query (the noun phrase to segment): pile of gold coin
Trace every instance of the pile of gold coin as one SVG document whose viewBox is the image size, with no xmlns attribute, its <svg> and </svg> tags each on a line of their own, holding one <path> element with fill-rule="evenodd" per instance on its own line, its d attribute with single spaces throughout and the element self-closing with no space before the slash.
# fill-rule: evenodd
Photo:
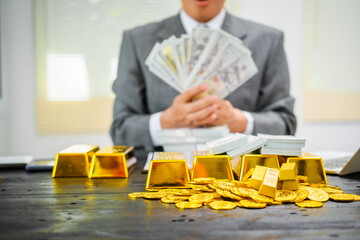
<svg viewBox="0 0 360 240">
<path fill-rule="evenodd" d="M 206 205 L 213 209 L 220 210 L 233 209 L 237 207 L 248 208 L 264 208 L 269 205 L 276 205 L 284 203 L 293 203 L 302 208 L 311 208 L 322 207 L 324 202 L 330 200 L 343 202 L 360 201 L 360 196 L 353 194 L 346 194 L 338 187 L 325 184 L 308 184 L 302 179 L 298 179 L 299 183 L 299 187 L 297 191 L 285 190 L 277 190 L 274 198 L 269 197 L 262 195 L 256 190 L 248 186 L 248 182 L 219 180 L 212 178 L 196 178 L 192 182 L 187 184 L 188 189 L 162 189 L 158 191 L 138 192 L 128 194 L 129 198 L 134 199 L 142 198 L 147 199 L 159 199 L 162 203 L 169 204 L 175 204 L 176 207 L 181 209 L 198 208 Z"/>
</svg>

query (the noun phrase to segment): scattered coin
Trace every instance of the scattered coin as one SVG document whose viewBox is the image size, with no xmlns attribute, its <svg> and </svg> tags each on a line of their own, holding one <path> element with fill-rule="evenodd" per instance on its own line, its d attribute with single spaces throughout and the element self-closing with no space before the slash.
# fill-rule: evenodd
<svg viewBox="0 0 360 240">
<path fill-rule="evenodd" d="M 295 202 L 299 202 L 304 200 L 308 197 L 309 193 L 306 189 L 299 189 L 294 192 L 298 195 L 297 196 L 294 201 Z"/>
<path fill-rule="evenodd" d="M 297 197 L 298 196 L 295 192 L 288 190 L 278 190 L 276 193 L 275 197 L 275 201 L 284 202 L 290 202 L 294 201 Z"/>
<path fill-rule="evenodd" d="M 257 202 L 253 200 L 248 200 L 244 199 L 239 202 L 239 206 L 241 207 L 250 208 L 254 208 L 258 209 L 260 208 L 264 208 L 268 205 L 265 203 L 263 203 Z"/>
<path fill-rule="evenodd" d="M 309 187 L 309 194 L 308 199 L 315 201 L 324 202 L 325 202 L 329 199 L 329 195 L 323 190 L 319 189 L 310 189 Z"/>
<path fill-rule="evenodd" d="M 152 192 L 146 192 L 148 193 L 144 193 L 143 198 L 148 199 L 160 199 L 166 196 L 167 195 L 166 193 Z"/>
<path fill-rule="evenodd" d="M 322 202 L 307 200 L 303 200 L 305 201 L 296 202 L 295 204 L 300 207 L 303 208 L 314 208 L 321 207 L 323 206 Z"/>
<path fill-rule="evenodd" d="M 176 207 L 182 209 L 189 209 L 198 208 L 202 207 L 202 204 L 200 203 L 194 203 L 183 201 L 184 202 L 179 202 L 175 204 Z"/>
<path fill-rule="evenodd" d="M 203 204 L 202 203 L 211 201 L 213 199 L 214 195 L 210 193 L 200 193 L 202 194 L 197 194 L 193 195 L 189 198 L 189 202 L 194 203 L 199 203 Z"/>
<path fill-rule="evenodd" d="M 354 201 L 354 196 L 351 194 L 331 194 L 330 193 L 329 198 L 335 201 Z"/>
<path fill-rule="evenodd" d="M 217 210 L 227 210 L 236 208 L 237 204 L 233 202 L 227 201 L 213 201 L 209 203 L 210 208 Z"/>
<path fill-rule="evenodd" d="M 144 194 L 148 192 L 132 192 L 134 193 L 130 193 L 129 192 L 128 197 L 132 199 L 143 198 Z"/>
</svg>

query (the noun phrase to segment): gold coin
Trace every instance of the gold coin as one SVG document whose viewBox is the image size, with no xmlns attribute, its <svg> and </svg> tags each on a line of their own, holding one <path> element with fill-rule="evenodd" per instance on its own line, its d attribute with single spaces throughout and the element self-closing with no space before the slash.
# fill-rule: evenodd
<svg viewBox="0 0 360 240">
<path fill-rule="evenodd" d="M 354 200 L 354 196 L 351 194 L 331 194 L 330 193 L 329 198 L 335 201 L 352 201 Z"/>
<path fill-rule="evenodd" d="M 317 183 L 315 184 L 310 184 L 310 187 L 319 188 L 325 188 L 329 186 L 327 184 Z"/>
<path fill-rule="evenodd" d="M 305 201 L 296 202 L 295 204 L 300 207 L 303 208 L 313 208 L 322 207 L 322 202 L 307 200 L 303 200 Z"/>
<path fill-rule="evenodd" d="M 338 189 L 327 187 L 325 188 L 320 188 L 323 190 L 327 193 L 330 194 L 342 194 L 343 192 L 343 191 Z"/>
<path fill-rule="evenodd" d="M 248 188 L 242 187 L 234 187 L 236 186 L 232 187 L 231 186 L 230 191 L 233 193 L 239 196 L 244 197 L 249 197 L 249 193 Z"/>
<path fill-rule="evenodd" d="M 207 192 L 214 192 L 215 190 L 208 187 L 204 185 L 192 185 L 194 186 L 190 186 L 193 190 Z"/>
<path fill-rule="evenodd" d="M 284 202 L 290 202 L 294 201 L 297 197 L 298 196 L 295 192 L 287 190 L 277 190 L 275 196 L 275 201 Z"/>
<path fill-rule="evenodd" d="M 177 193 L 174 193 L 174 195 L 185 196 L 190 196 L 192 195 L 201 193 L 202 192 L 197 190 L 191 189 L 181 189 L 181 191 Z"/>
<path fill-rule="evenodd" d="M 166 196 L 167 195 L 166 193 L 152 192 L 146 192 L 148 193 L 144 193 L 143 198 L 148 199 L 160 199 Z"/>
<path fill-rule="evenodd" d="M 195 178 L 192 180 L 196 183 L 194 184 L 208 184 L 212 183 L 215 179 L 216 178 L 207 177 L 209 178 Z"/>
<path fill-rule="evenodd" d="M 143 198 L 144 194 L 148 192 L 133 192 L 135 193 L 130 193 L 129 192 L 128 197 L 132 199 Z"/>
<path fill-rule="evenodd" d="M 185 201 L 181 202 L 179 202 L 175 204 L 176 207 L 182 209 L 187 209 L 198 208 L 202 207 L 202 204 L 200 203 L 193 203 Z"/>
<path fill-rule="evenodd" d="M 224 193 L 224 190 L 220 189 L 216 189 L 216 193 L 221 196 L 224 197 L 226 197 Z"/>
<path fill-rule="evenodd" d="M 165 197 L 161 198 L 161 202 L 166 203 L 176 203 L 184 201 L 188 199 L 189 197 L 184 196 L 168 195 Z"/>
<path fill-rule="evenodd" d="M 354 199 L 354 201 L 360 201 L 360 196 L 358 195 L 352 194 L 350 195 L 353 195 Z"/>
<path fill-rule="evenodd" d="M 283 203 L 281 202 L 274 201 L 270 203 L 268 204 L 270 205 L 280 205 Z"/>
<path fill-rule="evenodd" d="M 213 199 L 214 195 L 210 193 L 200 193 L 202 194 L 197 194 L 193 195 L 189 198 L 189 202 L 194 203 L 199 203 L 203 204 L 202 203 L 211 201 Z"/>
<path fill-rule="evenodd" d="M 214 180 L 212 184 L 216 187 L 221 189 L 224 190 L 230 190 L 231 187 L 235 185 L 235 183 L 222 180 Z"/>
<path fill-rule="evenodd" d="M 315 201 L 324 202 L 328 201 L 329 197 L 329 196 L 324 190 L 318 189 L 310 189 L 310 188 L 308 189 L 309 193 L 308 199 Z"/>
<path fill-rule="evenodd" d="M 238 202 L 240 203 L 238 204 L 240 207 L 251 208 L 257 208 L 257 209 L 261 208 L 265 208 L 267 205 L 266 203 L 262 203 L 254 201 L 255 200 L 249 200 L 245 199 Z"/>
<path fill-rule="evenodd" d="M 219 188 L 217 187 L 212 183 L 210 184 L 206 185 L 210 188 L 215 190 Z"/>
<path fill-rule="evenodd" d="M 295 192 L 297 195 L 296 200 L 295 198 L 294 202 L 299 202 L 304 200 L 308 197 L 309 193 L 306 189 L 299 189 L 296 191 Z"/>
<path fill-rule="evenodd" d="M 297 178 L 298 178 L 298 182 L 301 183 L 307 183 L 308 181 L 308 180 L 307 176 L 298 175 Z"/>
<path fill-rule="evenodd" d="M 178 200 L 171 198 L 170 199 L 167 195 L 166 197 L 161 198 L 161 202 L 165 203 L 170 204 L 176 203 L 184 201 L 185 200 Z"/>
<path fill-rule="evenodd" d="M 259 202 L 266 203 L 270 203 L 274 202 L 274 199 L 260 194 L 256 191 L 252 191 L 254 192 L 250 192 L 250 196 L 254 201 Z"/>
<path fill-rule="evenodd" d="M 243 198 L 237 195 L 236 195 L 229 191 L 225 190 L 224 189 L 223 193 L 226 198 L 228 198 L 236 200 L 243 200 Z"/>
<path fill-rule="evenodd" d="M 181 193 L 183 189 L 162 189 L 157 192 L 162 193 L 174 194 Z"/>
<path fill-rule="evenodd" d="M 227 201 L 223 201 L 219 200 L 221 201 L 213 201 L 209 203 L 210 208 L 217 210 L 228 210 L 236 208 L 237 204 L 233 202 Z"/>
</svg>

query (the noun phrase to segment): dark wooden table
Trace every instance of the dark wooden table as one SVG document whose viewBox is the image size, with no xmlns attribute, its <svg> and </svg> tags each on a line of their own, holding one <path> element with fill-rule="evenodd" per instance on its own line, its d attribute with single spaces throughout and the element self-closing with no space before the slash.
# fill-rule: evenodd
<svg viewBox="0 0 360 240">
<path fill-rule="evenodd" d="M 63 239 L 67 238 L 106 239 L 240 239 L 244 238 L 259 239 L 277 239 L 281 238 L 292 239 L 360 239 L 360 202 L 343 203 L 328 201 L 322 208 L 310 209 L 302 209 L 293 204 L 273 205 L 263 209 L 249 209 L 237 208 L 233 210 L 212 210 L 207 207 L 191 210 L 179 210 L 172 204 L 164 204 L 157 200 L 132 200 L 126 195 L 131 192 L 144 191 L 147 174 L 142 174 L 139 166 L 130 176 L 129 180 L 123 179 L 52 178 L 50 172 L 28 173 L 23 170 L 0 170 L 0 239 Z M 339 186 L 347 193 L 360 194 L 360 173 L 346 177 L 328 176 L 329 184 Z"/>
</svg>

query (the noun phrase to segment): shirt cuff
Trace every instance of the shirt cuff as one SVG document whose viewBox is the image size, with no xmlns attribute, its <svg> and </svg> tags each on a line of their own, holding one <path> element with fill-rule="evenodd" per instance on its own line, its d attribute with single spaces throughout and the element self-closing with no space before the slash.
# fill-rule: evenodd
<svg viewBox="0 0 360 240">
<path fill-rule="evenodd" d="M 149 129 L 152 142 L 154 147 L 159 146 L 161 146 L 157 143 L 156 138 L 156 132 L 162 130 L 160 119 L 162 112 L 157 112 L 159 113 L 155 113 L 150 116 L 149 125 Z"/>
<path fill-rule="evenodd" d="M 253 134 L 254 126 L 254 120 L 253 116 L 248 112 L 244 111 L 243 112 L 247 120 L 247 125 L 245 131 L 244 130 L 243 134 L 251 135 Z"/>
</svg>

